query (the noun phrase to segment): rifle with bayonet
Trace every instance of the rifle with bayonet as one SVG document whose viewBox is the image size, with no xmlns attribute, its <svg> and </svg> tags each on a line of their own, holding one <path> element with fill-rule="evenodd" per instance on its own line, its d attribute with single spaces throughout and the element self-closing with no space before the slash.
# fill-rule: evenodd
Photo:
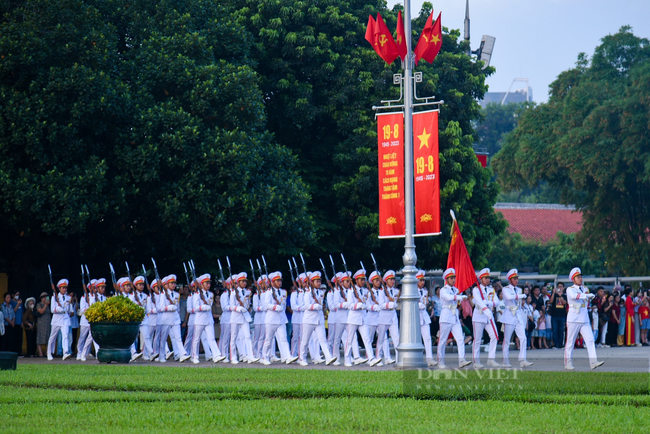
<svg viewBox="0 0 650 434">
<path fill-rule="evenodd" d="M 359 294 L 357 290 L 356 282 L 352 281 L 351 284 L 355 298 L 356 297 L 358 301 L 359 302 L 363 303 L 363 301 Z M 350 276 L 350 273 L 348 272 L 347 265 L 343 253 L 341 253 L 343 264 L 346 275 Z"/>
<path fill-rule="evenodd" d="M 373 289 L 370 283 L 366 279 L 366 285 L 369 292 L 369 294 L 375 304 L 379 304 L 377 301 L 373 291 Z M 361 269 L 365 270 L 363 271 L 365 272 L 366 270 L 364 265 L 362 261 L 360 261 Z M 381 275 L 379 278 L 380 278 L 381 281 Z M 378 272 L 377 272 L 378 274 L 380 273 Z"/>
<path fill-rule="evenodd" d="M 339 279 L 336 279 L 336 284 L 338 289 L 339 289 L 342 299 L 343 297 L 344 302 L 347 302 L 347 298 L 345 293 L 345 289 L 342 285 Z M 331 255 L 329 255 L 329 259 L 330 258 L 333 275 L 336 276 L 335 264 Z"/>
</svg>

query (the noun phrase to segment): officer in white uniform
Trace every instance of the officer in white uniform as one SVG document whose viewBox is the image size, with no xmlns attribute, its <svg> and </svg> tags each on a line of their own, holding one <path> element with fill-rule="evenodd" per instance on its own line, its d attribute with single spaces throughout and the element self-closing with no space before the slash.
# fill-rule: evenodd
<svg viewBox="0 0 650 434">
<path fill-rule="evenodd" d="M 159 340 L 161 326 L 158 320 L 158 314 L 156 306 L 156 298 L 161 297 L 158 287 L 159 283 L 157 279 L 154 279 L 150 285 L 150 295 L 147 299 L 146 310 L 146 314 L 148 318 L 149 328 L 149 339 L 151 339 L 153 353 L 149 358 L 150 361 L 155 361 L 159 354 L 159 350 L 160 338 Z"/>
<path fill-rule="evenodd" d="M 574 284 L 566 289 L 569 309 L 567 317 L 567 339 L 565 349 L 565 369 L 570 370 L 575 369 L 572 363 L 573 350 L 578 334 L 582 335 L 589 355 L 591 370 L 603 365 L 605 361 L 598 361 L 597 358 L 592 328 L 588 313 L 589 303 L 596 296 L 590 293 L 586 287 L 582 285 L 583 281 L 580 268 L 575 267 L 571 270 L 570 277 Z"/>
<path fill-rule="evenodd" d="M 61 331 L 62 339 L 62 347 L 64 352 L 62 360 L 65 360 L 72 355 L 66 351 L 69 348 L 68 337 L 70 327 L 71 299 L 67 292 L 69 281 L 66 279 L 61 279 L 57 284 L 58 292 L 51 304 L 51 311 L 52 315 L 51 326 L 51 332 L 48 343 L 47 350 L 47 357 L 49 361 L 53 360 L 52 354 L 56 347 L 57 334 Z"/>
<path fill-rule="evenodd" d="M 369 359 L 369 364 L 376 363 L 372 348 L 367 326 L 364 321 L 366 310 L 364 285 L 366 280 L 365 270 L 361 269 L 354 273 L 355 283 L 352 288 L 348 289 L 346 294 L 348 311 L 347 330 L 347 339 L 344 352 L 345 360 L 345 366 L 349 367 L 352 366 L 352 361 L 350 356 L 352 348 L 352 342 L 356 337 L 357 329 L 362 338 L 366 351 L 366 355 Z M 368 359 L 357 359 L 354 364 L 362 363 Z"/>
<path fill-rule="evenodd" d="M 231 276 L 223 282 L 225 290 L 223 292 L 220 297 L 220 303 L 222 310 L 220 321 L 221 326 L 219 344 L 221 353 L 227 356 L 229 353 L 230 346 L 231 324 L 230 297 L 232 282 Z M 223 363 L 228 363 L 229 361 L 227 357 Z"/>
<path fill-rule="evenodd" d="M 321 274 L 318 270 L 309 274 L 310 283 L 310 287 L 303 295 L 302 311 L 304 312 L 303 319 L 303 329 L 301 339 L 299 357 L 298 363 L 302 366 L 307 366 L 306 355 L 308 344 L 313 332 L 316 334 L 316 338 L 325 357 L 326 364 L 329 365 L 336 361 L 336 357 L 332 356 L 329 350 L 325 333 L 323 307 L 324 294 L 320 288 L 321 284 Z"/>
<path fill-rule="evenodd" d="M 266 290 L 266 283 L 265 281 L 266 275 L 262 275 L 257 280 L 257 291 L 253 296 L 253 305 L 252 303 L 254 314 L 253 320 L 254 328 L 253 351 L 254 356 L 257 358 L 263 359 L 261 352 L 264 344 L 265 336 L 264 326 L 265 310 L 261 301 Z"/>
<path fill-rule="evenodd" d="M 209 348 L 214 364 L 227 358 L 221 354 L 217 345 L 214 334 L 214 320 L 212 314 L 213 295 L 210 290 L 211 284 L 211 278 L 210 274 L 204 274 L 197 278 L 198 289 L 188 301 L 188 305 L 191 303 L 194 313 L 194 329 L 192 345 L 192 363 L 199 364 L 199 342 L 205 337 L 204 345 L 206 353 Z"/>
<path fill-rule="evenodd" d="M 79 311 L 80 317 L 80 327 L 79 336 L 77 344 L 77 360 L 86 362 L 85 351 L 86 345 L 90 350 L 90 344 L 92 341 L 90 334 L 90 326 L 85 316 L 86 310 L 95 302 L 95 285 L 98 280 L 92 279 L 87 285 L 88 293 L 81 297 Z"/>
<path fill-rule="evenodd" d="M 181 363 L 191 358 L 187 354 L 181 341 L 180 322 L 180 318 L 178 312 L 179 294 L 174 291 L 176 287 L 176 275 L 172 274 L 162 279 L 163 288 L 161 295 L 157 297 L 157 307 L 159 323 L 161 324 L 161 329 L 159 347 L 160 352 L 166 345 L 168 335 L 172 341 L 175 354 Z M 159 357 L 159 362 L 165 362 L 167 358 Z"/>
<path fill-rule="evenodd" d="M 462 300 L 468 297 L 459 293 L 459 289 L 454 286 L 456 279 L 456 273 L 454 268 L 449 268 L 442 274 L 446 284 L 440 289 L 440 298 L 442 302 L 442 309 L 440 319 L 440 328 L 439 341 L 437 349 L 437 360 L 439 369 L 445 369 L 445 353 L 447 337 L 451 331 L 458 347 L 459 367 L 462 368 L 472 363 L 465 359 L 465 353 L 464 336 L 458 314 L 458 305 Z"/>
<path fill-rule="evenodd" d="M 118 280 L 117 283 L 119 289 L 122 295 L 126 297 L 134 303 L 137 304 L 134 292 L 132 290 L 132 285 L 131 281 L 129 277 L 123 277 Z M 142 357 L 142 353 L 137 351 L 136 347 L 135 342 L 130 346 L 131 356 L 132 356 L 130 362 L 135 362 L 138 358 Z"/>
<path fill-rule="evenodd" d="M 154 354 L 149 324 L 150 317 L 146 314 L 140 326 L 140 339 L 142 340 L 144 348 L 143 352 L 145 360 L 150 360 Z M 144 293 L 145 281 L 144 276 L 137 276 L 134 280 L 135 290 L 133 299 L 137 305 L 144 308 L 146 313 L 148 305 L 148 295 Z"/>
<path fill-rule="evenodd" d="M 430 368 L 438 363 L 433 359 L 432 350 L 432 342 L 430 332 L 430 328 L 431 320 L 427 311 L 426 306 L 428 299 L 428 291 L 426 287 L 425 274 L 425 270 L 418 270 L 415 277 L 418 279 L 418 291 L 420 299 L 418 304 L 419 308 L 420 318 L 421 335 L 424 345 L 427 364 Z"/>
<path fill-rule="evenodd" d="M 501 320 L 505 327 L 503 345 L 503 360 L 502 367 L 508 368 L 512 367 L 509 361 L 509 347 L 513 332 L 516 332 L 520 345 L 519 359 L 521 368 L 534 364 L 526 359 L 527 340 L 525 330 L 527 316 L 521 313 L 521 303 L 523 298 L 522 291 L 518 286 L 518 273 L 517 269 L 512 269 L 506 274 L 510 284 L 504 287 L 502 291 L 503 301 L 506 309 L 502 315 Z"/>
<path fill-rule="evenodd" d="M 243 272 L 236 277 L 237 285 L 230 295 L 231 326 L 230 345 L 230 363 L 235 364 L 240 363 L 237 356 L 238 352 L 236 341 L 241 330 L 243 341 L 245 348 L 244 350 L 246 359 L 250 364 L 259 360 L 253 356 L 252 346 L 252 342 L 249 323 L 252 318 L 248 312 L 248 293 L 246 289 L 247 279 L 247 273 Z"/>
<path fill-rule="evenodd" d="M 291 294 L 290 299 L 290 306 L 293 312 L 292 315 L 292 327 L 291 350 L 291 356 L 298 356 L 300 348 L 300 340 L 302 328 L 302 324 L 303 312 L 301 311 L 302 307 L 302 299 L 304 291 L 303 286 L 306 280 L 306 276 L 304 273 L 300 273 L 296 282 L 298 286 L 295 289 Z"/>
<path fill-rule="evenodd" d="M 396 309 L 398 305 L 398 299 L 399 291 L 395 286 L 396 279 L 394 270 L 388 270 L 383 277 L 386 287 L 384 291 L 380 292 L 379 302 L 380 304 L 380 310 L 378 322 L 378 337 L 375 357 L 379 359 L 383 351 L 383 358 L 388 365 L 396 362 L 391 357 L 390 350 L 386 332 L 390 332 L 397 358 L 397 347 L 399 344 L 399 332 L 397 314 Z"/>
<path fill-rule="evenodd" d="M 339 311 L 334 301 L 335 293 L 337 289 L 336 286 L 337 276 L 333 276 L 331 282 L 330 291 L 327 292 L 326 299 L 328 314 L 327 321 L 328 325 L 327 334 L 327 341 L 330 352 L 333 356 L 338 357 L 339 355 L 334 353 L 334 340 L 336 335 L 336 331 L 339 323 Z"/>
<path fill-rule="evenodd" d="M 491 367 L 499 367 L 495 360 L 498 340 L 498 334 L 492 310 L 496 305 L 490 296 L 494 291 L 490 283 L 490 269 L 485 268 L 480 271 L 478 276 L 480 281 L 479 286 L 472 288 L 474 309 L 472 317 L 474 338 L 473 341 L 473 368 L 480 369 L 484 367 L 480 362 L 480 342 L 486 329 L 490 339 L 487 365 Z"/>
<path fill-rule="evenodd" d="M 288 364 L 295 362 L 299 356 L 292 356 L 288 345 L 286 330 L 287 317 L 283 314 L 286 308 L 286 298 L 283 294 L 281 286 L 283 281 L 281 272 L 277 271 L 269 274 L 269 278 L 271 282 L 271 288 L 264 292 L 261 302 L 265 311 L 265 331 L 264 344 L 261 353 L 261 363 L 265 365 L 271 365 L 271 360 L 275 350 L 273 342 L 275 338 L 279 347 L 282 358 Z"/>
<path fill-rule="evenodd" d="M 351 286 L 350 275 L 340 272 L 336 276 L 337 285 L 333 295 L 333 302 L 336 306 L 336 311 L 339 317 L 334 340 L 332 352 L 333 356 L 340 357 L 340 348 L 342 343 L 344 348 L 347 341 L 347 320 L 349 311 L 347 302 L 346 293 Z M 368 359 L 361 359 L 357 339 L 352 339 L 352 354 L 356 364 L 365 362 Z M 334 366 L 339 366 L 340 362 L 338 360 L 333 363 Z"/>
<path fill-rule="evenodd" d="M 365 302 L 367 309 L 367 313 L 364 321 L 368 329 L 368 339 L 372 342 L 377 331 L 378 327 L 379 314 L 381 310 L 379 303 L 381 299 L 379 293 L 383 292 L 381 280 L 381 276 L 377 271 L 373 271 L 370 275 L 369 278 L 371 285 L 368 289 L 365 298 Z M 371 362 L 371 366 L 383 366 L 382 359 L 375 356 Z"/>
</svg>

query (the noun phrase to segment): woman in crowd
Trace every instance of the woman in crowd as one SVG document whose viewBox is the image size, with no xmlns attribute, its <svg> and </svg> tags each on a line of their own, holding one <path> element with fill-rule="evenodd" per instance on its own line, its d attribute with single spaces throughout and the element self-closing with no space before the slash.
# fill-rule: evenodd
<svg viewBox="0 0 650 434">
<path fill-rule="evenodd" d="M 608 307 L 607 305 L 605 312 L 609 312 L 609 322 L 607 330 L 606 344 L 613 347 L 617 345 L 617 341 L 618 329 L 620 318 L 620 308 L 614 296 L 610 295 L 607 300 Z"/>
<path fill-rule="evenodd" d="M 35 357 L 36 353 L 36 319 L 33 312 L 35 304 L 35 300 L 32 296 L 26 300 L 25 307 L 26 305 L 26 310 L 23 316 L 23 327 L 25 331 L 26 336 L 27 352 L 27 357 Z"/>
<path fill-rule="evenodd" d="M 38 357 L 44 357 L 41 346 L 48 344 L 51 328 L 51 324 L 52 316 L 50 308 L 50 301 L 47 293 L 43 292 L 40 296 L 40 303 L 37 304 L 35 309 L 38 315 L 36 328 L 36 340 Z"/>
</svg>

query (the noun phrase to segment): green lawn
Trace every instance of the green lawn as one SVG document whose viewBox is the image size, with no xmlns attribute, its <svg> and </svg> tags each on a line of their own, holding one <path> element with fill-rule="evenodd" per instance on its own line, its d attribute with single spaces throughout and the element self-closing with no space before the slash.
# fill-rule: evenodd
<svg viewBox="0 0 650 434">
<path fill-rule="evenodd" d="M 577 372 L 519 372 L 488 376 L 487 371 L 478 374 L 472 371 L 446 378 L 432 378 L 429 373 L 386 371 L 379 372 L 281 369 L 239 369 L 135 366 L 101 366 L 19 365 L 19 370 L 0 372 L 0 406 L 4 411 L 3 432 L 102 432 L 156 430 L 164 432 L 178 432 L 226 430 L 236 432 L 430 432 L 435 429 L 468 432 L 646 432 L 650 419 L 649 375 L 644 374 Z"/>
</svg>

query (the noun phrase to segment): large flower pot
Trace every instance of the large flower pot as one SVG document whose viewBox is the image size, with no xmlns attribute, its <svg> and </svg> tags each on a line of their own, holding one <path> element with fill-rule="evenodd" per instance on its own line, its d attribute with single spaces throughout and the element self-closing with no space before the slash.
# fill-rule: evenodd
<svg viewBox="0 0 650 434">
<path fill-rule="evenodd" d="M 124 363 L 128 363 L 131 358 L 130 346 L 135 342 L 139 330 L 140 322 L 96 322 L 90 323 L 92 338 L 96 341 L 100 348 L 97 355 L 98 362 L 108 363 L 113 362 Z"/>
</svg>

